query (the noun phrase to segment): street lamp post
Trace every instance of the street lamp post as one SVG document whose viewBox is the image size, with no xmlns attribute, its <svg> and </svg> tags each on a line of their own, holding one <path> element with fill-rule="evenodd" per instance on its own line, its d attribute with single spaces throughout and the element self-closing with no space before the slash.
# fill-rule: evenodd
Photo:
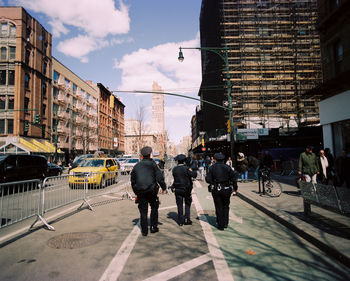
<svg viewBox="0 0 350 281">
<path fill-rule="evenodd" d="M 225 64 L 226 76 L 227 89 L 228 103 L 229 121 L 229 125 L 230 131 L 229 129 L 230 143 L 230 152 L 232 161 L 235 161 L 234 152 L 234 144 L 235 140 L 234 138 L 236 131 L 235 133 L 235 128 L 233 122 L 233 108 L 231 92 L 232 85 L 231 84 L 231 79 L 229 70 L 228 53 L 228 49 L 226 43 L 224 48 L 216 47 L 180 47 L 179 55 L 178 59 L 181 63 L 184 59 L 184 58 L 182 50 L 185 49 L 191 49 L 202 50 L 212 52 L 216 54 L 223 60 Z"/>
</svg>

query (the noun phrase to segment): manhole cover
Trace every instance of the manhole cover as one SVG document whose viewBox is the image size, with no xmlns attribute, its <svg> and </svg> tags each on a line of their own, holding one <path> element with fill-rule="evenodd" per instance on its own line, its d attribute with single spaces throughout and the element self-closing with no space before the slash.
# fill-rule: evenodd
<svg viewBox="0 0 350 281">
<path fill-rule="evenodd" d="M 95 233 L 76 232 L 74 233 L 67 233 L 56 236 L 48 240 L 47 245 L 52 248 L 59 249 L 75 249 L 89 246 L 97 243 L 102 240 L 102 235 Z"/>
</svg>

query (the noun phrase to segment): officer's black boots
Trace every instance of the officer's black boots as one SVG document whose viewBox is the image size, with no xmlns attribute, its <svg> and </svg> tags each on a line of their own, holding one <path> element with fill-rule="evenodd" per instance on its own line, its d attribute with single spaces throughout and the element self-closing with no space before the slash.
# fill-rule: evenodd
<svg viewBox="0 0 350 281">
<path fill-rule="evenodd" d="M 184 224 L 187 225 L 192 225 L 192 221 L 189 219 L 185 219 L 185 220 Z"/>
<path fill-rule="evenodd" d="M 151 233 L 155 233 L 159 231 L 159 228 L 156 226 L 151 226 L 150 231 Z"/>
</svg>

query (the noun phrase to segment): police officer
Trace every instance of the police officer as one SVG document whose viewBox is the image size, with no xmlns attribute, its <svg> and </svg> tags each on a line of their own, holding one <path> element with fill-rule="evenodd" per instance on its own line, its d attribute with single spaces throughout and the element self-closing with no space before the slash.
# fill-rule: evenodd
<svg viewBox="0 0 350 281">
<path fill-rule="evenodd" d="M 190 219 L 190 208 L 192 200 L 191 193 L 193 187 L 192 178 L 195 178 L 198 174 L 190 168 L 185 164 L 186 158 L 185 154 L 181 154 L 177 156 L 176 155 L 175 159 L 179 164 L 175 167 L 174 167 L 172 172 L 174 179 L 173 183 L 172 188 L 175 192 L 176 203 L 178 210 L 178 223 L 181 227 L 184 223 L 186 225 L 190 225 L 193 223 Z M 183 203 L 185 203 L 185 217 L 183 214 Z"/>
<path fill-rule="evenodd" d="M 233 189 L 237 191 L 237 181 L 235 173 L 230 167 L 224 163 L 225 156 L 221 153 L 217 153 L 213 155 L 217 163 L 210 167 L 207 175 L 206 176 L 206 182 L 210 184 L 212 195 L 214 201 L 217 220 L 217 227 L 219 230 L 223 230 L 228 227 L 229 217 L 229 213 L 230 197 Z"/>
<path fill-rule="evenodd" d="M 151 207 L 151 213 L 150 224 L 151 222 L 150 232 L 154 233 L 159 231 L 158 226 L 158 215 L 159 199 L 157 195 L 159 188 L 158 183 L 162 189 L 164 194 L 166 188 L 166 184 L 165 184 L 163 175 L 161 171 L 155 162 L 151 158 L 152 148 L 147 146 L 141 149 L 142 161 L 135 165 L 131 172 L 131 185 L 133 190 L 137 197 L 138 201 L 138 206 L 140 213 L 141 227 L 142 235 L 147 237 L 148 231 L 148 222 L 147 218 L 148 208 L 149 203 Z"/>
</svg>

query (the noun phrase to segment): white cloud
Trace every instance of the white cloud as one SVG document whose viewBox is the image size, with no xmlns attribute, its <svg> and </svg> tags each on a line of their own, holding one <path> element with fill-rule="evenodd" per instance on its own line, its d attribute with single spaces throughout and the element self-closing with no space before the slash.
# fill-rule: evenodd
<svg viewBox="0 0 350 281">
<path fill-rule="evenodd" d="M 142 49 L 126 55 L 120 61 L 114 60 L 114 68 L 122 70 L 122 76 L 120 90 L 151 90 L 153 82 L 156 81 L 164 90 L 171 89 L 176 92 L 180 92 L 184 88 L 193 88 L 193 93 L 197 93 L 201 81 L 200 54 L 199 50 L 183 50 L 185 59 L 181 64 L 178 60 L 179 47 L 195 47 L 199 46 L 199 35 L 193 40 L 176 43 L 168 43 L 156 46 L 148 50 Z"/>
<path fill-rule="evenodd" d="M 171 105 L 167 105 L 165 106 L 165 110 L 167 117 L 167 118 L 171 118 L 186 117 L 194 115 L 196 106 L 198 106 L 196 104 L 182 103 L 178 103 Z"/>
<path fill-rule="evenodd" d="M 82 35 L 61 42 L 59 50 L 66 54 L 80 59 L 87 60 L 86 55 L 90 52 L 100 49 L 101 45 L 100 41 L 110 35 L 117 35 L 129 33 L 130 26 L 129 9 L 121 0 L 119 2 L 119 9 L 116 8 L 114 0 L 62 0 L 58 1 L 46 0 L 13 0 L 14 3 L 36 12 L 45 14 L 50 18 L 49 23 L 52 28 L 52 33 L 56 38 L 63 34 L 67 35 L 72 28 L 77 28 Z M 87 41 L 82 38 L 89 38 L 89 46 L 80 45 L 81 52 L 77 49 L 72 51 L 68 51 L 72 43 L 75 47 Z M 67 44 L 67 47 L 63 46 Z"/>
</svg>

